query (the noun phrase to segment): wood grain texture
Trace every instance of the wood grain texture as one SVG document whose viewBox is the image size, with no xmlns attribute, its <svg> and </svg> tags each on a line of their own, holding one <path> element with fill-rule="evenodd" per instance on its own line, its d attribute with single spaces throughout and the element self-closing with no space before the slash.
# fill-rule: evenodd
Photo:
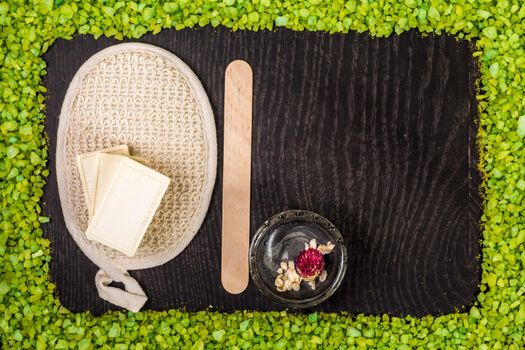
<svg viewBox="0 0 525 350">
<path fill-rule="evenodd" d="M 247 288 L 249 280 L 249 273 L 248 254 L 250 238 L 250 206 L 251 172 L 252 112 L 253 74 L 249 64 L 241 60 L 235 60 L 226 67 L 225 78 L 224 117 L 223 185 L 222 200 L 221 282 L 223 286 L 229 293 L 238 294 L 242 292 Z"/>
<path fill-rule="evenodd" d="M 333 35 L 282 30 L 275 32 L 231 32 L 226 29 L 201 28 L 194 30 L 166 30 L 157 35 L 146 35 L 141 40 L 170 50 L 187 63 L 201 80 L 209 96 L 216 119 L 218 135 L 218 174 L 210 209 L 201 229 L 192 242 L 178 257 L 161 267 L 131 272 L 144 288 L 149 298 L 146 308 L 158 310 L 170 308 L 204 309 L 210 306 L 225 311 L 241 309 L 274 310 L 282 307 L 271 303 L 256 291 L 252 282 L 244 293 L 232 295 L 222 289 L 220 277 L 224 74 L 226 66 L 235 59 L 243 59 L 252 66 L 254 78 L 251 221 L 251 234 L 272 214 L 288 209 L 302 209 L 316 211 L 331 220 L 342 232 L 348 248 L 348 271 L 340 289 L 316 310 L 420 315 L 452 312 L 458 307 L 470 305 L 475 299 L 480 279 L 480 228 L 481 203 L 479 195 L 480 177 L 477 171 L 475 82 L 477 71 L 468 43 L 444 36 L 422 38 L 413 32 L 387 38 L 372 38 L 366 34 Z M 97 314 L 116 308 L 98 298 L 94 282 L 97 269 L 83 254 L 66 231 L 59 203 L 54 166 L 55 143 L 59 112 L 67 86 L 82 63 L 94 53 L 119 41 L 80 36 L 71 41 L 57 40 L 46 54 L 48 72 L 44 82 L 48 89 L 46 130 L 50 137 L 51 174 L 45 192 L 45 212 L 52 220 L 44 229 L 52 241 L 52 274 L 61 302 L 72 311 L 90 310 Z"/>
</svg>

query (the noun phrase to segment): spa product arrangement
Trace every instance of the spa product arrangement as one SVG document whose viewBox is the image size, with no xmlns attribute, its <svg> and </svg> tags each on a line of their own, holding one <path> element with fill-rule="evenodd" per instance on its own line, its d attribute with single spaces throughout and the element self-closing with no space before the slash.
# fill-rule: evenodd
<svg viewBox="0 0 525 350">
<path fill-rule="evenodd" d="M 86 233 L 88 239 L 96 241 L 121 252 L 130 257 L 134 256 L 170 182 L 169 178 L 147 167 L 131 157 L 127 144 L 89 153 L 77 155 L 77 164 L 83 188 L 86 203 L 90 217 L 90 221 Z"/>
<path fill-rule="evenodd" d="M 94 55 L 81 68 L 73 80 L 64 100 L 58 134 L 57 163 L 59 188 L 66 225 L 79 246 L 101 268 L 96 275 L 95 282 L 100 298 L 135 312 L 141 309 L 148 299 L 143 289 L 126 271 L 158 266 L 172 259 L 184 249 L 198 231 L 209 205 L 214 185 L 216 166 L 216 141 L 214 119 L 209 102 L 202 87 L 191 70 L 173 54 L 150 45 L 133 43 L 116 45 Z M 253 72 L 248 62 L 236 60 L 229 65 L 225 73 L 223 200 L 222 204 L 221 281 L 225 290 L 232 294 L 242 293 L 247 287 L 251 274 L 257 288 L 265 295 L 291 307 L 309 307 L 326 300 L 339 286 L 346 270 L 346 251 L 340 233 L 326 218 L 308 211 L 288 211 L 275 215 L 256 233 L 250 248 L 250 205 Z M 116 134 L 122 142 L 130 144 L 148 159 L 134 157 L 126 144 L 106 149 L 103 141 L 95 146 L 85 147 L 94 133 L 104 134 L 104 141 Z M 161 95 L 156 88 L 159 71 L 168 73 L 170 83 Z M 170 145 L 159 154 L 148 151 L 158 146 L 160 132 Z M 92 116 L 104 112 L 105 124 L 92 123 Z M 128 94 L 134 95 L 141 104 L 137 106 L 128 103 Z M 101 96 L 99 105 L 91 104 L 93 91 Z M 123 282 L 125 289 L 110 286 L 112 281 Z M 137 64 L 145 64 L 146 70 L 138 69 Z M 190 129 L 179 127 L 187 121 Z M 164 175 L 149 167 L 163 169 Z M 97 147 L 102 148 L 94 152 L 84 153 Z M 169 186 L 171 178 L 177 186 Z M 87 126 L 80 131 L 78 124 Z M 145 76 L 157 78 L 145 80 Z"/>
</svg>

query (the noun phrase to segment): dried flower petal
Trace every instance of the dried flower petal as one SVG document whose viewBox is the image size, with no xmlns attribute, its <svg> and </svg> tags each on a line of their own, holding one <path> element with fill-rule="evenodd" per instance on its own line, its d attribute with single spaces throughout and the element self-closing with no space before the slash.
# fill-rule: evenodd
<svg viewBox="0 0 525 350">
<path fill-rule="evenodd" d="M 323 270 L 319 276 L 319 280 L 320 282 L 324 282 L 326 280 L 327 276 L 327 271 L 325 270 Z"/>
<path fill-rule="evenodd" d="M 315 280 L 311 280 L 313 281 L 309 281 L 308 283 L 311 289 L 314 290 L 316 289 L 316 285 Z"/>
<path fill-rule="evenodd" d="M 329 241 L 326 245 L 319 245 L 317 249 L 324 255 L 332 253 L 335 247 L 336 246 Z"/>
</svg>

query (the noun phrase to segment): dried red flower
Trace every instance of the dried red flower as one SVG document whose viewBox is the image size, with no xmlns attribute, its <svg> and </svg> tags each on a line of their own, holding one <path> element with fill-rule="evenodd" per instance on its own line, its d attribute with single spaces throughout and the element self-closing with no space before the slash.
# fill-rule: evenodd
<svg viewBox="0 0 525 350">
<path fill-rule="evenodd" d="M 324 268 L 325 263 L 324 261 L 323 254 L 318 250 L 314 248 L 309 248 L 304 250 L 299 254 L 295 260 L 295 265 L 296 269 L 300 276 L 305 279 L 309 279 L 317 277 L 321 273 Z"/>
</svg>

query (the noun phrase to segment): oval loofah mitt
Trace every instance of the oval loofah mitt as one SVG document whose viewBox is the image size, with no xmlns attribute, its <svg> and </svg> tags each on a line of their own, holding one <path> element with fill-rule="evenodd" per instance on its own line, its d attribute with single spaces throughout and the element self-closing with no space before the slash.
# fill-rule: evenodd
<svg viewBox="0 0 525 350">
<path fill-rule="evenodd" d="M 61 111 L 57 139 L 56 164 L 59 193 L 66 225 L 71 235 L 87 257 L 101 268 L 95 277 L 100 297 L 133 311 L 139 311 L 147 299 L 139 284 L 125 270 L 143 269 L 161 265 L 174 258 L 189 244 L 201 225 L 209 206 L 216 175 L 217 150 L 214 118 L 208 98 L 199 80 L 187 65 L 170 52 L 151 45 L 136 43 L 127 43 L 113 46 L 101 51 L 90 58 L 79 70 L 69 86 Z M 89 218 L 75 158 L 80 154 L 121 144 L 128 144 L 132 154 L 147 160 L 148 166 L 171 178 L 171 183 L 135 256 L 131 258 L 103 245 L 86 239 L 85 234 Z M 107 286 L 113 281 L 124 282 L 125 290 Z"/>
</svg>

